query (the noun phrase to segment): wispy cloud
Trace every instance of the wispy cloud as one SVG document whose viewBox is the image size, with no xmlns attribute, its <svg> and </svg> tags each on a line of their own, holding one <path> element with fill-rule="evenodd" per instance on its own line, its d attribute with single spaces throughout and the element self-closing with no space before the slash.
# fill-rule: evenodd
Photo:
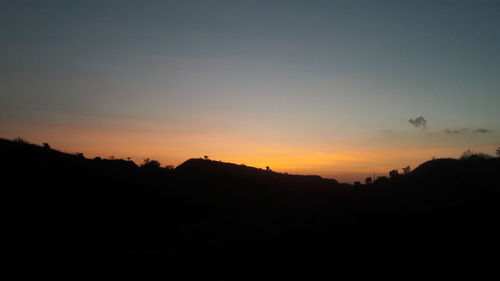
<svg viewBox="0 0 500 281">
<path fill-rule="evenodd" d="M 471 130 L 469 128 L 455 129 L 451 130 L 453 129 L 446 129 L 448 128 L 444 129 L 444 132 L 447 134 L 458 134 L 467 133 Z"/>
<path fill-rule="evenodd" d="M 482 128 L 474 129 L 465 128 L 457 129 L 451 129 L 445 128 L 444 131 L 445 134 L 453 135 L 456 134 L 464 134 L 469 133 L 478 134 L 482 134 L 491 133 L 491 130 Z"/>
<path fill-rule="evenodd" d="M 411 118 L 408 121 L 409 123 L 418 128 L 426 128 L 427 124 L 427 120 L 422 116 L 418 116 L 420 117 L 416 117 L 415 119 Z"/>
<path fill-rule="evenodd" d="M 471 132 L 474 133 L 479 133 L 483 134 L 486 133 L 490 133 L 491 131 L 492 130 L 481 128 L 477 129 L 476 129 Z"/>
</svg>

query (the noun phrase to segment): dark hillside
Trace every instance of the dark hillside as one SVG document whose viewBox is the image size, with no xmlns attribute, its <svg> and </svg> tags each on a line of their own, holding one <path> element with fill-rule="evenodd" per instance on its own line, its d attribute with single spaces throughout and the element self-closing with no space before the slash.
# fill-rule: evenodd
<svg viewBox="0 0 500 281">
<path fill-rule="evenodd" d="M 280 183 L 295 185 L 307 184 L 318 185 L 327 185 L 334 186 L 339 184 L 335 179 L 325 179 L 318 176 L 311 175 L 307 176 L 299 175 L 292 175 L 277 173 L 272 171 L 268 171 L 248 166 L 209 160 L 199 159 L 190 159 L 180 165 L 176 168 L 176 172 L 183 174 L 196 174 L 200 176 L 219 178 L 223 180 L 230 179 L 234 179 L 252 181 L 256 183 L 263 183 L 273 181 Z"/>
<path fill-rule="evenodd" d="M 405 185 L 414 192 L 426 197 L 433 197 L 440 196 L 442 201 L 452 198 L 464 200 L 469 200 L 478 196 L 481 198 L 495 197 L 499 195 L 500 189 L 500 158 L 485 159 L 473 157 L 469 159 L 439 159 L 426 162 L 418 167 L 405 178 Z"/>
<path fill-rule="evenodd" d="M 481 245 L 493 248 L 498 247 L 496 222 L 500 213 L 500 159 L 439 159 L 426 162 L 407 175 L 400 175 L 356 187 L 316 176 L 287 175 L 245 166 L 202 159 L 191 159 L 174 169 L 165 169 L 152 165 L 139 167 L 132 162 L 123 160 L 87 159 L 82 155 L 75 155 L 59 152 L 49 147 L 0 139 L 0 151 L 4 198 L 8 201 L 8 223 L 16 239 L 21 240 L 22 251 L 44 256 L 45 261 L 52 259 L 69 263 L 76 258 L 86 260 L 93 264 L 112 263 L 118 266 L 132 267 L 162 264 L 168 260 L 184 261 L 194 258 L 211 258 L 215 253 L 233 257 L 256 257 L 269 259 L 300 258 L 309 257 L 325 251 L 334 252 L 336 257 L 353 258 L 360 255 L 369 256 L 382 251 L 399 255 L 431 250 L 438 246 L 454 253 L 459 242 L 462 252 Z M 60 256 L 71 257 L 67 259 L 60 260 Z"/>
</svg>

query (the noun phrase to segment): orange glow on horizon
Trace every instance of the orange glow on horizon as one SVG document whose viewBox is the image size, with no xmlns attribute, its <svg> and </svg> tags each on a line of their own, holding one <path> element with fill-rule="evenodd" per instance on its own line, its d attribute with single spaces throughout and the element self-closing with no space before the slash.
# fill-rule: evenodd
<svg viewBox="0 0 500 281">
<path fill-rule="evenodd" d="M 336 179 L 342 182 L 363 181 L 365 177 L 376 175 L 387 175 L 389 170 L 402 168 L 409 165 L 412 169 L 434 157 L 457 157 L 464 151 L 463 147 L 454 146 L 444 147 L 406 147 L 362 146 L 345 142 L 318 144 L 311 144 L 306 141 L 296 142 L 262 138 L 252 138 L 221 132 L 199 131 L 106 128 L 91 126 L 55 125 L 35 126 L 24 124 L 24 126 L 16 126 L 17 130 L 11 130 L 5 138 L 13 138 L 19 136 L 31 142 L 40 144 L 46 142 L 56 149 L 71 153 L 82 152 L 87 158 L 100 157 L 107 158 L 111 157 L 125 159 L 129 158 L 139 164 L 146 158 L 158 160 L 164 165 L 178 165 L 190 158 L 199 158 L 206 154 L 212 159 L 260 168 L 268 166 L 274 171 L 295 174 L 313 174 Z"/>
</svg>

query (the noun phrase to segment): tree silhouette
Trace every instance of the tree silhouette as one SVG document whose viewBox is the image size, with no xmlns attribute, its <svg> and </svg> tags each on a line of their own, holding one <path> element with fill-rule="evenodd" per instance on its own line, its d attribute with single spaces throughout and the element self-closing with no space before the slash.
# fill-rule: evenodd
<svg viewBox="0 0 500 281">
<path fill-rule="evenodd" d="M 460 159 L 467 159 L 471 157 L 472 157 L 473 153 L 471 150 L 472 149 L 467 149 L 469 150 L 464 151 L 461 156 Z"/>
<path fill-rule="evenodd" d="M 18 143 L 27 144 L 28 144 L 28 142 L 22 138 L 20 137 L 16 137 L 18 138 L 14 138 L 13 141 Z"/>
<path fill-rule="evenodd" d="M 409 174 L 411 170 L 410 167 L 411 166 L 406 166 L 408 167 L 402 168 L 403 170 L 403 175 L 405 175 Z"/>
<path fill-rule="evenodd" d="M 395 170 L 391 170 L 389 173 L 389 177 L 392 179 L 397 178 L 399 175 L 398 169 L 393 169 Z"/>
<path fill-rule="evenodd" d="M 372 182 L 372 177 L 368 177 L 365 179 L 365 183 L 367 184 L 371 184 Z"/>
<path fill-rule="evenodd" d="M 496 150 L 496 154 L 498 158 L 499 157 L 500 159 L 500 148 L 499 146 Z"/>
<path fill-rule="evenodd" d="M 270 171 L 270 167 L 268 166 L 266 166 L 266 171 Z"/>
<path fill-rule="evenodd" d="M 210 159 L 209 158 L 209 156 L 206 155 L 202 157 L 205 159 L 206 160 Z"/>
<path fill-rule="evenodd" d="M 482 152 L 474 152 L 469 149 L 465 151 L 464 151 L 461 156 L 460 159 L 463 160 L 472 159 L 470 160 L 484 159 L 488 159 L 493 157 L 489 155 Z M 498 155 L 498 150 L 497 153 Z"/>
<path fill-rule="evenodd" d="M 160 168 L 161 166 L 160 162 L 156 161 L 158 160 L 154 160 L 147 158 L 143 160 L 143 164 L 140 166 L 143 168 L 150 168 L 148 169 L 154 168 L 152 169 Z"/>
</svg>

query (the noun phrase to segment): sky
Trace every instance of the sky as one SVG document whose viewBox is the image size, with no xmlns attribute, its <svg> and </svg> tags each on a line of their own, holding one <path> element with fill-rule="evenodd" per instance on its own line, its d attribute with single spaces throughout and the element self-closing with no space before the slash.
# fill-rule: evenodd
<svg viewBox="0 0 500 281">
<path fill-rule="evenodd" d="M 467 149 L 492 154 L 500 142 L 500 1 L 438 1 L 346 1 L 24 1 L 0 1 L 0 138 L 20 137 L 35 143 L 45 142 L 62 151 L 83 153 L 88 157 L 130 158 L 139 164 L 145 158 L 157 159 L 164 165 L 178 165 L 188 159 L 208 155 L 211 159 L 299 174 L 315 174 L 348 182 L 408 166 L 414 167 L 434 157 L 458 157 Z"/>
</svg>

